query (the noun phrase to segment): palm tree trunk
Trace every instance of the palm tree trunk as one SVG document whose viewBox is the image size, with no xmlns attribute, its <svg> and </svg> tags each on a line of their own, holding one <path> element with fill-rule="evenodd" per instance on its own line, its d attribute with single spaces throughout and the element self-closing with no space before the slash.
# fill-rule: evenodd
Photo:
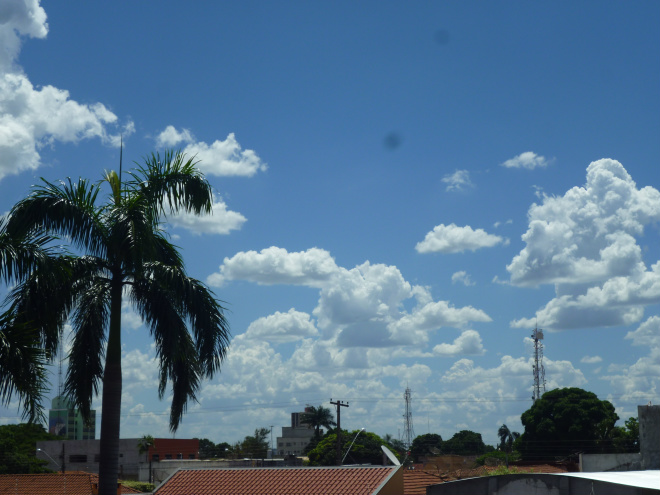
<svg viewBox="0 0 660 495">
<path fill-rule="evenodd" d="M 114 277 L 111 292 L 110 322 L 103 381 L 99 471 L 99 495 L 117 495 L 119 454 L 120 422 L 122 383 L 121 358 L 121 304 L 122 288 L 121 279 L 117 282 L 118 277 Z"/>
</svg>

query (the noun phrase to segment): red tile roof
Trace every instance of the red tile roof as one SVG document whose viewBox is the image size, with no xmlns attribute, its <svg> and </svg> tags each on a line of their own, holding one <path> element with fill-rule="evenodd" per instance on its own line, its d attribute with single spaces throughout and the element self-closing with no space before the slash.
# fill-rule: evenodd
<svg viewBox="0 0 660 495">
<path fill-rule="evenodd" d="M 416 469 L 404 469 L 403 473 L 404 477 L 404 495 L 426 495 L 426 488 L 429 486 L 442 483 L 446 480 L 440 475 Z"/>
<path fill-rule="evenodd" d="M 92 483 L 97 483 L 98 475 L 87 473 L 75 472 L 67 473 L 13 474 L 0 475 L 0 495 L 93 495 Z M 122 494 L 140 493 L 138 491 L 122 485 Z"/>
<path fill-rule="evenodd" d="M 397 466 L 381 467 L 273 468 L 239 469 L 179 469 L 155 491 L 155 495 L 253 495 L 369 495 L 378 493 L 384 484 L 389 481 L 397 471 Z M 402 482 L 398 492 L 403 490 Z"/>
</svg>

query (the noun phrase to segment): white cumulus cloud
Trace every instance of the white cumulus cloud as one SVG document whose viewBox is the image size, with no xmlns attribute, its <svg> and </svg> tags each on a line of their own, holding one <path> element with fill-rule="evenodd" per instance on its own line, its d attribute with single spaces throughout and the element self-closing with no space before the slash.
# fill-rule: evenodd
<svg viewBox="0 0 660 495">
<path fill-rule="evenodd" d="M 197 142 L 191 132 L 186 129 L 180 131 L 172 126 L 168 126 L 157 136 L 157 146 L 162 147 L 173 147 L 185 143 L 183 151 L 189 157 L 195 156 L 199 169 L 207 175 L 224 176 L 240 176 L 251 177 L 258 172 L 267 170 L 267 164 L 262 161 L 254 150 L 248 149 L 243 149 L 236 139 L 234 133 L 230 133 L 224 141 L 217 140 L 210 144 L 203 142 Z"/>
<path fill-rule="evenodd" d="M 250 324 L 245 334 L 246 338 L 269 341 L 279 343 L 296 341 L 311 337 L 317 337 L 318 331 L 307 313 L 299 312 L 292 308 L 286 313 L 277 312 L 266 317 L 259 318 Z"/>
<path fill-rule="evenodd" d="M 234 211 L 228 210 L 227 206 L 221 198 L 213 201 L 212 209 L 212 213 L 208 214 L 196 215 L 190 212 L 180 211 L 174 215 L 170 214 L 167 218 L 169 222 L 175 227 L 183 228 L 195 234 L 228 234 L 233 230 L 239 230 L 247 220 L 242 214 Z"/>
<path fill-rule="evenodd" d="M 471 330 L 466 330 L 450 344 L 445 343 L 437 345 L 433 348 L 434 354 L 445 357 L 461 355 L 480 355 L 485 353 L 485 349 L 483 347 L 482 340 L 478 332 Z"/>
<path fill-rule="evenodd" d="M 230 258 L 225 258 L 219 271 L 209 276 L 207 281 L 210 285 L 219 286 L 227 280 L 246 280 L 266 285 L 281 284 L 304 285 L 314 287 L 320 287 L 338 268 L 334 260 L 327 251 L 316 248 L 312 248 L 306 251 L 289 253 L 286 249 L 273 246 L 258 252 L 254 251 L 240 252 Z"/>
<path fill-rule="evenodd" d="M 417 244 L 415 248 L 418 252 L 423 253 L 437 252 L 446 253 L 457 253 L 469 250 L 474 251 L 481 248 L 492 247 L 501 243 L 507 244 L 508 240 L 496 235 L 489 234 L 483 229 L 473 229 L 469 226 L 460 227 L 452 223 L 448 225 L 441 224 L 437 226 L 431 231 L 426 234 L 425 239 Z"/>
<path fill-rule="evenodd" d="M 529 151 L 528 152 L 524 152 L 517 156 L 502 163 L 501 166 L 508 168 L 524 168 L 528 169 L 543 168 L 547 166 L 550 162 L 544 157 L 533 152 Z"/>
<path fill-rule="evenodd" d="M 457 283 L 461 283 L 465 285 L 465 286 L 469 286 L 476 285 L 472 281 L 469 274 L 468 275 L 466 271 L 459 271 L 452 274 L 451 280 L 453 284 Z"/>
<path fill-rule="evenodd" d="M 45 12 L 36 0 L 23 1 L 10 0 L 3 2 L 0 8 L 0 91 L 0 180 L 8 175 L 36 169 L 41 165 L 40 148 L 51 145 L 55 142 L 77 142 L 83 139 L 98 138 L 107 144 L 119 145 L 119 136 L 108 133 L 108 126 L 117 124 L 118 118 L 101 103 L 81 104 L 71 99 L 68 91 L 48 85 L 36 89 L 17 63 L 22 35 L 38 38 L 45 38 L 48 31 Z M 123 132 L 130 133 L 133 129 L 132 123 L 127 123 Z"/>
<path fill-rule="evenodd" d="M 473 186 L 473 184 L 471 181 L 468 170 L 457 170 L 452 174 L 445 175 L 441 181 L 447 184 L 446 191 L 460 191 Z"/>
<path fill-rule="evenodd" d="M 552 197 L 544 196 L 542 203 L 531 205 L 529 212 L 529 228 L 522 238 L 526 245 L 507 267 L 513 284 L 523 286 L 555 284 L 556 297 L 550 301 L 532 317 L 513 320 L 512 327 L 532 327 L 537 319 L 547 329 L 560 329 L 626 325 L 638 322 L 643 316 L 644 306 L 657 302 L 660 297 L 660 263 L 656 262 L 648 271 L 642 257 L 642 250 L 635 239 L 643 234 L 645 226 L 660 219 L 660 191 L 650 186 L 638 188 L 624 167 L 615 160 L 603 159 L 591 163 L 587 169 L 587 180 L 585 186 L 572 188 L 562 196 Z"/>
</svg>

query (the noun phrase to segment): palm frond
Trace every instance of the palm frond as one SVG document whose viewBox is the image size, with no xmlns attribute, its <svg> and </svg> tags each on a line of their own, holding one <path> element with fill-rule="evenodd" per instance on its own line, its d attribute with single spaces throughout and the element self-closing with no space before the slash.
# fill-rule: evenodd
<svg viewBox="0 0 660 495">
<path fill-rule="evenodd" d="M 77 302 L 77 307 L 72 319 L 73 333 L 73 342 L 68 358 L 69 362 L 64 392 L 74 401 L 85 419 L 89 419 L 92 397 L 98 394 L 99 385 L 102 379 L 103 371 L 104 345 L 106 341 L 106 330 L 109 318 L 110 281 L 106 279 L 96 278 L 87 285 L 79 296 Z"/>
<path fill-rule="evenodd" d="M 177 304 L 180 308 L 179 313 L 189 324 L 195 339 L 195 343 L 204 376 L 210 378 L 218 371 L 228 349 L 231 337 L 228 322 L 224 315 L 225 308 L 216 300 L 213 292 L 204 284 L 198 280 L 187 276 L 182 268 L 169 266 L 158 263 L 149 263 L 146 272 L 177 300 Z"/>
<path fill-rule="evenodd" d="M 43 185 L 33 186 L 33 192 L 27 197 L 20 201 L 12 208 L 7 228 L 9 233 L 19 238 L 34 230 L 71 239 L 72 244 L 86 250 L 91 254 L 103 256 L 105 250 L 104 231 L 99 212 L 95 205 L 99 190 L 99 186 L 80 178 L 77 183 L 70 179 L 57 185 L 42 179 Z"/>
<path fill-rule="evenodd" d="M 131 293 L 131 297 L 155 341 L 157 357 L 160 365 L 159 392 L 160 399 L 164 396 L 168 382 L 172 381 L 172 399 L 170 427 L 173 431 L 177 429 L 189 400 L 196 400 L 196 393 L 199 388 L 203 371 L 200 365 L 199 353 L 186 326 L 180 298 L 156 277 L 146 277 L 134 284 Z"/>
<path fill-rule="evenodd" d="M 9 284 L 13 280 L 21 281 L 36 267 L 44 266 L 54 257 L 62 253 L 51 244 L 58 239 L 56 237 L 36 231 L 28 232 L 23 236 L 15 236 L 7 231 L 8 217 L 0 217 L 0 279 Z"/>
<path fill-rule="evenodd" d="M 0 315 L 0 404 L 7 406 L 14 395 L 18 396 L 23 418 L 27 418 L 31 422 L 40 422 L 45 421 L 43 401 L 43 396 L 47 389 L 46 354 L 40 346 L 38 330 L 26 323 L 17 323 L 14 314 L 9 310 Z"/>
<path fill-rule="evenodd" d="M 136 191 L 148 198 L 160 214 L 167 214 L 165 207 L 169 205 L 170 214 L 182 210 L 196 214 L 211 213 L 213 200 L 212 189 L 210 184 L 196 167 L 196 163 L 193 158 L 186 160 L 185 155 L 180 152 L 166 151 L 163 157 L 156 153 L 145 159 L 145 164 L 139 166 L 137 170 L 131 173 L 132 177 L 130 184 Z"/>
</svg>

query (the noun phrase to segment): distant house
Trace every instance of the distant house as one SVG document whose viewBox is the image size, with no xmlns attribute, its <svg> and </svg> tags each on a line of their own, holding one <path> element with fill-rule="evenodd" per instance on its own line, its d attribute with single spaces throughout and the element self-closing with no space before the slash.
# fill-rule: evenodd
<svg viewBox="0 0 660 495">
<path fill-rule="evenodd" d="M 199 439 L 182 439 L 160 438 L 154 439 L 154 445 L 149 447 L 148 451 L 144 453 L 139 453 L 139 438 L 119 439 L 119 478 L 134 480 L 138 479 L 141 463 L 148 466 L 150 461 L 155 462 L 166 460 L 189 459 L 198 459 Z M 55 471 L 63 469 L 67 471 L 83 471 L 89 473 L 98 473 L 99 463 L 100 440 L 55 440 L 51 441 L 38 441 L 36 445 L 38 458 L 48 461 L 47 467 Z M 143 481 L 149 480 L 148 476 Z M 148 470 L 144 473 L 148 475 Z"/>
<path fill-rule="evenodd" d="M 98 491 L 98 476 L 90 473 L 70 472 L 60 473 L 20 474 L 10 474 L 0 475 L 0 495 L 96 495 Z M 117 494 L 134 494 L 141 492 L 119 484 Z"/>
<path fill-rule="evenodd" d="M 243 493 L 253 495 L 308 495 L 312 493 L 321 493 L 325 495 L 402 495 L 404 490 L 403 479 L 403 471 L 400 466 L 366 466 L 364 467 L 307 467 L 220 469 L 181 469 L 176 472 L 154 491 L 154 495 L 228 495 Z"/>
</svg>

